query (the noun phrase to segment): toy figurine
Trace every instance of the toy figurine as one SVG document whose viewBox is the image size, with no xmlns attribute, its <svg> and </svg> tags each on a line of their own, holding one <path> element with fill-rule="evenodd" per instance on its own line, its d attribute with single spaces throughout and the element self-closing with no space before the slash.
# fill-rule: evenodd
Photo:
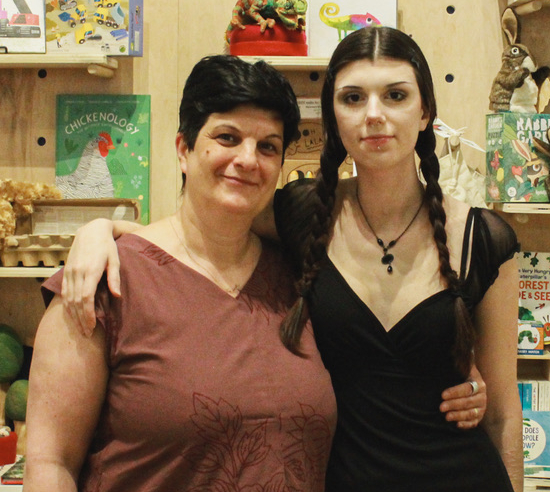
<svg viewBox="0 0 550 492">
<path fill-rule="evenodd" d="M 505 9 L 502 18 L 502 28 L 507 38 L 509 44 L 505 48 L 502 55 L 502 66 L 493 82 L 490 95 L 490 109 L 494 111 L 512 111 L 530 113 L 536 113 L 536 106 L 538 95 L 538 88 L 532 75 L 537 69 L 535 62 L 527 46 L 519 43 L 518 34 L 519 30 L 517 17 L 512 9 Z"/>
<path fill-rule="evenodd" d="M 305 23 L 305 17 L 307 9 L 307 4 L 306 0 L 238 0 L 233 10 L 231 21 L 226 31 L 226 39 L 227 43 L 231 43 L 231 34 L 236 29 L 244 30 L 247 26 L 256 24 L 260 26 L 260 32 L 263 33 L 268 29 L 274 28 L 278 21 L 288 30 L 304 31 Z"/>
</svg>

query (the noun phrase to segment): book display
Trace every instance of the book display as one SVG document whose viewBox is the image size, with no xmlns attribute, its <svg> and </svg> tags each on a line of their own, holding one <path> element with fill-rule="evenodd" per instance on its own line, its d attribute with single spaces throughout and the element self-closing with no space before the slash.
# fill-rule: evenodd
<svg viewBox="0 0 550 492">
<path fill-rule="evenodd" d="M 40 37 L 28 37 L 24 43 L 41 41 L 44 47 L 32 50 L 51 60 L 45 68 L 33 61 L 30 69 L 7 65 L 16 49 L 8 47 L 5 65 L 0 65 L 0 84 L 10 96 L 0 100 L 1 177 L 54 184 L 57 174 L 60 183 L 77 169 L 87 144 L 95 137 L 87 120 L 78 136 L 63 137 L 55 117 L 56 97 L 60 94 L 151 94 L 149 116 L 154 113 L 156 122 L 148 121 L 147 140 L 139 141 L 147 130 L 133 133 L 117 125 L 104 144 L 108 151 L 104 160 L 113 184 L 112 198 L 97 198 L 112 217 L 129 219 L 138 210 L 143 223 L 171 214 L 176 205 L 181 184 L 173 147 L 177 121 L 176 99 L 180 96 L 182 77 L 199 57 L 224 50 L 223 38 L 235 0 L 222 4 L 218 1 L 149 3 L 147 10 L 147 41 L 143 47 L 143 1 L 118 1 L 120 10 L 102 6 L 98 13 L 96 1 L 47 0 L 39 3 L 44 9 Z M 540 114 L 500 113 L 486 116 L 486 88 L 500 59 L 501 32 L 495 28 L 494 8 L 473 0 L 455 5 L 456 13 L 446 12 L 448 6 L 434 0 L 410 0 L 396 1 L 366 0 L 349 2 L 308 1 L 306 28 L 308 56 L 294 58 L 327 58 L 348 27 L 382 24 L 401 27 L 421 44 L 433 69 L 440 113 L 454 128 L 468 127 L 468 138 L 482 143 L 486 124 L 488 137 L 486 158 L 472 159 L 465 148 L 468 163 L 487 174 L 490 180 L 487 201 L 517 208 L 504 208 L 523 245 L 531 252 L 525 274 L 518 320 L 518 352 L 521 339 L 523 353 L 519 354 L 520 378 L 518 389 L 525 398 L 525 412 L 549 411 L 545 406 L 550 364 L 544 351 L 545 326 L 550 320 L 550 299 L 543 298 L 549 289 L 533 283 L 546 281 L 546 273 L 534 272 L 545 269 L 550 255 L 549 218 L 544 215 L 550 208 L 544 166 L 538 170 L 537 159 L 550 166 L 550 160 L 534 145 L 534 137 L 546 142 L 550 116 L 548 109 Z M 281 65 L 299 96 L 304 100 L 300 139 L 291 145 L 281 174 L 281 185 L 295 178 L 315 176 L 324 136 L 317 111 L 325 60 L 312 67 L 299 60 Z M 22 319 L 21 327 L 31 333 L 44 309 L 35 277 L 44 278 L 57 268 L 23 267 L 17 260 L 14 265 L 0 270 L 0 322 Z M 96 210 L 79 208 L 72 200 L 97 200 L 93 198 L 73 198 L 62 207 L 45 202 L 25 225 L 25 234 L 62 235 L 66 225 L 74 229 L 92 217 Z M 79 56 L 98 53 L 119 64 L 109 80 L 90 77 L 75 63 Z M 23 1 L 0 0 L 0 56 L 9 39 L 1 34 L 10 30 L 11 20 Z M 471 48 L 485 27 L 483 53 Z M 353 175 L 353 162 L 344 162 L 341 178 Z M 526 469 L 526 476 L 539 476 L 531 470 L 542 460 L 543 452 Z M 21 490 L 18 485 L 0 486 L 0 492 Z M 471 84 L 472 72 L 484 80 L 484 84 Z M 122 209 L 115 203 L 104 203 L 108 200 L 128 200 Z M 71 60 L 66 62 L 49 56 L 57 53 Z M 35 0 L 25 0 L 33 15 Z M 45 146 L 36 145 L 40 136 L 48 140 Z M 40 69 L 47 69 L 48 77 L 36 76 Z M 453 84 L 443 79 L 449 74 L 456 76 Z M 128 56 L 144 53 L 144 58 L 132 59 Z M 479 9 L 479 16 L 464 15 Z M 543 428 L 535 413 L 531 418 Z M 279 63 L 266 55 L 268 63 Z M 468 79 L 467 90 L 460 82 Z M 537 267 L 529 262 L 538 259 Z"/>
<path fill-rule="evenodd" d="M 56 186 L 61 190 L 64 199 L 130 198 L 139 201 L 141 222 L 146 225 L 149 221 L 149 163 L 150 141 L 150 97 L 145 95 L 59 95 L 57 101 L 56 181 Z"/>
</svg>

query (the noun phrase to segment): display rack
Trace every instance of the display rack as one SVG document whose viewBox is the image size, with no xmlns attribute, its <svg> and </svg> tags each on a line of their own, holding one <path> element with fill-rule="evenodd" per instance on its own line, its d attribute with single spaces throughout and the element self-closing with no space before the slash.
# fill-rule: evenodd
<svg viewBox="0 0 550 492">
<path fill-rule="evenodd" d="M 262 60 L 280 70 L 292 70 L 301 71 L 310 69 L 313 70 L 323 70 L 327 67 L 329 60 L 328 58 L 301 56 L 269 56 L 265 57 L 259 56 L 241 56 L 242 59 L 250 63 Z"/>
<path fill-rule="evenodd" d="M 55 55 L 45 54 L 0 54 L 0 68 L 61 68 L 66 67 L 71 68 L 75 68 L 79 67 L 86 68 L 89 74 L 106 78 L 110 78 L 114 76 L 114 72 L 118 67 L 118 62 L 115 58 L 104 55 L 86 54 Z"/>
</svg>

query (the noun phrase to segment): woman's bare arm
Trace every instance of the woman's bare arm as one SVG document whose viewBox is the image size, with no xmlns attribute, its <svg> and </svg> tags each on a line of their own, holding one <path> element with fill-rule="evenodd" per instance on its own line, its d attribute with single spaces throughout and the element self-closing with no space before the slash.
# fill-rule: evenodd
<svg viewBox="0 0 550 492">
<path fill-rule="evenodd" d="M 108 377 L 106 361 L 103 329 L 98 326 L 91 337 L 84 337 L 63 307 L 60 297 L 56 296 L 44 315 L 37 332 L 29 381 L 29 394 L 27 408 L 27 445 L 25 475 L 25 492 L 51 491 L 62 492 L 76 492 L 79 473 L 87 453 L 103 404 Z"/>
<path fill-rule="evenodd" d="M 107 219 L 95 219 L 78 230 L 70 250 L 64 270 L 62 289 L 62 296 L 65 307 L 77 325 L 84 334 L 90 336 L 96 324 L 94 305 L 94 298 L 97 286 L 104 272 L 106 271 L 109 289 L 114 296 L 120 296 L 119 260 L 115 240 L 122 234 L 132 232 L 140 228 L 141 224 L 125 221 L 111 221 Z"/>
<path fill-rule="evenodd" d="M 522 413 L 517 384 L 517 324 L 518 270 L 516 259 L 511 259 L 500 267 L 499 276 L 487 292 L 476 310 L 476 320 L 479 336 L 475 346 L 476 361 L 487 386 L 488 407 L 482 424 L 499 451 L 510 476 L 515 492 L 523 492 L 523 452 L 522 429 Z"/>
</svg>

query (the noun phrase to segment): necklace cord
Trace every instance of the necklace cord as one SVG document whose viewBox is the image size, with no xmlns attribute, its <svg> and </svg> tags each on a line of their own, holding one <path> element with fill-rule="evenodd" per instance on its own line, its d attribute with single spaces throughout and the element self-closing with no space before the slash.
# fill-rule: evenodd
<svg viewBox="0 0 550 492">
<path fill-rule="evenodd" d="M 193 263 L 200 268 L 203 272 L 207 273 L 210 278 L 223 290 L 231 295 L 235 294 L 240 292 L 243 287 L 236 283 L 232 289 L 229 285 L 220 275 L 216 275 L 208 268 L 196 259 L 196 255 L 190 251 L 184 241 L 184 239 L 177 231 L 172 219 L 175 217 L 170 217 L 169 221 L 172 228 L 176 237 Z"/>
<path fill-rule="evenodd" d="M 412 225 L 419 214 L 424 203 L 424 198 L 422 198 L 419 206 L 411 220 L 398 237 L 392 240 L 386 245 L 382 239 L 378 236 L 369 222 L 358 195 L 358 188 L 356 191 L 356 197 L 360 210 L 365 222 L 376 239 L 377 243 L 383 250 L 383 255 L 381 261 L 382 264 L 387 265 L 387 271 L 390 275 L 393 271 L 393 268 L 391 264 L 394 259 L 394 255 L 388 252 L 388 250 L 395 246 L 399 240 L 409 229 Z"/>
</svg>

